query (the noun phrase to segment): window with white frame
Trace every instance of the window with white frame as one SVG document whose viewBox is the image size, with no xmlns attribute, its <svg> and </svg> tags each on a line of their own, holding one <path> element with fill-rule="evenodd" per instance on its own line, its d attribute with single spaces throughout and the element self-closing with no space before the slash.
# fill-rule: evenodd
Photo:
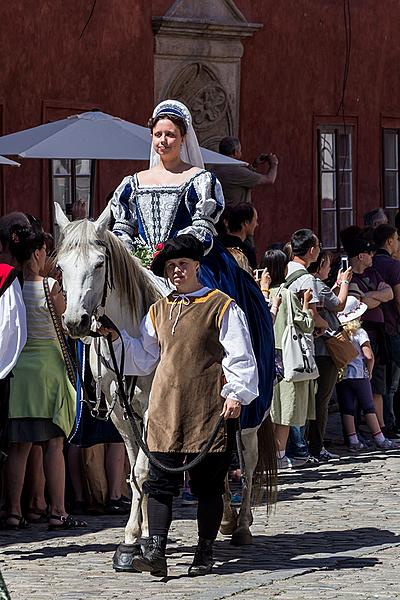
<svg viewBox="0 0 400 600">
<path fill-rule="evenodd" d="M 383 188 L 384 208 L 390 223 L 394 224 L 395 216 L 399 209 L 399 144 L 400 142 L 399 129 L 383 129 Z"/>
<path fill-rule="evenodd" d="M 340 241 L 339 234 L 341 230 L 353 224 L 353 169 L 352 146 L 352 126 L 319 126 L 318 131 L 318 184 L 319 206 L 319 235 L 325 249 L 340 250 Z"/>
<path fill-rule="evenodd" d="M 92 160 L 87 160 L 56 159 L 51 161 L 51 167 L 52 189 L 53 200 L 59 203 L 68 216 L 71 214 L 71 210 L 73 203 L 77 200 L 84 200 L 87 204 L 88 214 L 91 214 L 90 207 L 91 174 Z"/>
</svg>

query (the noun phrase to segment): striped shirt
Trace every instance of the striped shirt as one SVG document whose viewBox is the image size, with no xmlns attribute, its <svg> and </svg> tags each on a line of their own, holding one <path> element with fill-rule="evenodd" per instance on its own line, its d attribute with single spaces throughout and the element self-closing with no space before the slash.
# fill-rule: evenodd
<svg viewBox="0 0 400 600">
<path fill-rule="evenodd" d="M 27 324 L 27 332 L 28 338 L 39 339 L 57 339 L 56 333 L 54 327 L 47 305 L 43 284 L 43 280 L 37 281 L 25 280 L 23 287 L 23 297 L 26 308 Z M 50 277 L 48 279 L 50 291 L 51 291 L 56 281 L 56 280 Z"/>
</svg>

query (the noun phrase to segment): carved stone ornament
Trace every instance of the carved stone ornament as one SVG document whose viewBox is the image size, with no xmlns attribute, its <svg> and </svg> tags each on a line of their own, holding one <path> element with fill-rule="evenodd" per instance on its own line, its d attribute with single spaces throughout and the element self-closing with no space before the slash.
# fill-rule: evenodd
<svg viewBox="0 0 400 600">
<path fill-rule="evenodd" d="M 242 38 L 253 35 L 262 25 L 248 22 L 232 0 L 176 0 L 163 17 L 153 17 L 153 29 L 155 33 L 155 103 L 169 97 L 180 100 L 186 104 L 192 113 L 194 126 L 201 144 L 214 150 L 218 148 L 219 139 L 227 135 L 237 135 L 239 123 L 240 79 L 240 61 L 243 54 Z"/>
</svg>

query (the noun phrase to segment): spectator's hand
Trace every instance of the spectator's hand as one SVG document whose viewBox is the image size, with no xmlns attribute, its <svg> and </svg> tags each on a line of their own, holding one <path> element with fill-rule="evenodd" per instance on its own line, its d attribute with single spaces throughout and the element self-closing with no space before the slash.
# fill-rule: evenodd
<svg viewBox="0 0 400 600">
<path fill-rule="evenodd" d="M 269 290 L 271 282 L 271 277 L 267 269 L 264 269 L 261 275 L 260 282 L 260 286 L 262 290 L 266 289 Z"/>
<path fill-rule="evenodd" d="M 240 416 L 241 408 L 241 403 L 236 400 L 231 399 L 229 397 L 225 400 L 221 414 L 222 417 L 223 415 L 225 420 L 231 418 L 237 418 Z"/>
<path fill-rule="evenodd" d="M 269 153 L 267 156 L 267 161 L 269 162 L 270 168 L 278 166 L 279 162 L 277 155 L 273 153 Z"/>
<path fill-rule="evenodd" d="M 87 218 L 88 214 L 87 213 L 87 204 L 85 200 L 83 200 L 79 199 L 74 202 L 71 209 L 71 212 L 73 220 L 78 220 L 82 219 Z"/>
<path fill-rule="evenodd" d="M 345 281 L 350 282 L 353 274 L 352 267 L 347 267 L 349 268 L 345 271 L 344 272 L 340 269 L 338 273 L 337 281 L 340 282 Z"/>
<path fill-rule="evenodd" d="M 271 302 L 271 308 L 276 306 L 277 312 L 282 302 L 282 297 L 280 294 L 278 297 L 278 295 L 274 297 Z"/>
<path fill-rule="evenodd" d="M 381 291 L 387 289 L 391 287 L 390 285 L 384 282 L 381 282 L 378 284 L 377 291 Z"/>
<path fill-rule="evenodd" d="M 303 296 L 303 306 L 309 304 L 313 297 L 313 293 L 311 289 L 306 289 Z"/>
</svg>

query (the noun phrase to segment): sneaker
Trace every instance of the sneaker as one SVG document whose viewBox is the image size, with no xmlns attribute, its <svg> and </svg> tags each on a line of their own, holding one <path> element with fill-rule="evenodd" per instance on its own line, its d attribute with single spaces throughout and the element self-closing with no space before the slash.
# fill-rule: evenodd
<svg viewBox="0 0 400 600">
<path fill-rule="evenodd" d="M 301 457 L 294 457 L 290 458 L 293 467 L 301 467 L 305 468 L 310 467 L 314 467 L 318 465 L 319 464 L 319 460 L 315 457 L 311 455 L 307 455 L 309 456 Z"/>
<path fill-rule="evenodd" d="M 390 440 L 386 438 L 385 438 L 383 442 L 379 442 L 375 440 L 375 442 L 376 446 L 380 449 L 387 450 L 397 449 L 399 448 L 399 444 Z"/>
<path fill-rule="evenodd" d="M 332 453 L 327 450 L 323 447 L 318 457 L 319 462 L 328 462 L 332 460 L 337 460 L 341 457 L 338 454 Z"/>
<path fill-rule="evenodd" d="M 292 467 L 292 462 L 286 455 L 281 458 L 277 458 L 277 470 L 279 471 L 289 469 L 293 468 Z"/>
<path fill-rule="evenodd" d="M 193 505 L 197 505 L 198 503 L 198 498 L 186 490 L 182 490 L 181 504 L 186 506 Z"/>
<path fill-rule="evenodd" d="M 348 448 L 350 452 L 355 453 L 360 452 L 360 451 L 365 449 L 367 447 L 360 441 L 356 443 L 349 443 Z"/>
<path fill-rule="evenodd" d="M 232 507 L 240 507 L 242 502 L 242 497 L 240 493 L 231 493 L 231 497 L 230 504 Z"/>
</svg>

